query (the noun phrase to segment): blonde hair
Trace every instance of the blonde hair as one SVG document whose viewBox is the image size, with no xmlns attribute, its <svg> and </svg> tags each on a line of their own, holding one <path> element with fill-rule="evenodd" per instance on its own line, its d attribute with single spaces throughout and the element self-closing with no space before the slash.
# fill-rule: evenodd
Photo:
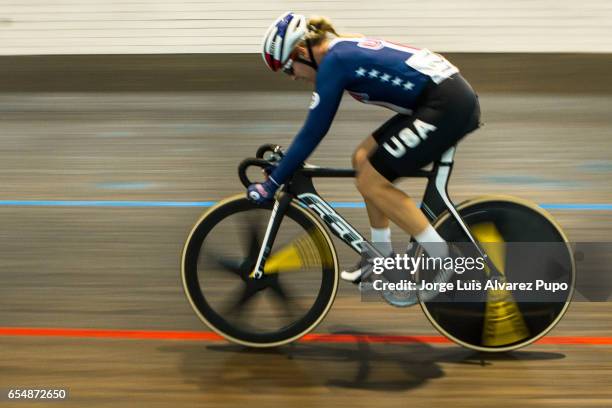
<svg viewBox="0 0 612 408">
<path fill-rule="evenodd" d="M 335 29 L 330 19 L 324 16 L 312 16 L 307 19 L 308 31 L 300 45 L 304 44 L 306 39 L 310 42 L 312 46 L 316 46 L 320 44 L 325 40 L 337 37 L 364 37 L 360 34 L 339 34 Z"/>
</svg>

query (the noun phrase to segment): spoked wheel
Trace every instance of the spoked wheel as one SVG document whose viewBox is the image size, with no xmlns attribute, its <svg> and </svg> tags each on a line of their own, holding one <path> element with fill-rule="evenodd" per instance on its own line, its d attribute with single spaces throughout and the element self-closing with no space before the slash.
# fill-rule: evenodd
<svg viewBox="0 0 612 408">
<path fill-rule="evenodd" d="M 477 297 L 462 299 L 460 292 L 440 294 L 436 298 L 420 302 L 427 317 L 440 332 L 454 341 L 468 348 L 489 352 L 513 350 L 534 342 L 553 328 L 565 313 L 571 299 L 575 278 L 575 267 L 572 251 L 562 230 L 546 212 L 531 203 L 510 197 L 492 197 L 465 202 L 457 208 L 460 214 L 497 268 L 503 275 L 500 281 L 512 283 L 544 281 L 565 289 L 556 291 L 552 294 L 545 291 L 517 291 L 498 289 L 481 290 Z M 440 235 L 450 242 L 463 242 L 467 240 L 452 216 L 446 213 L 433 223 Z M 486 277 L 466 274 L 457 277 L 465 283 L 477 281 L 484 282 Z"/>
<path fill-rule="evenodd" d="M 256 206 L 242 196 L 236 196 L 220 203 L 203 216 L 195 225 L 184 247 L 182 261 L 182 275 L 185 292 L 195 312 L 210 328 L 232 342 L 254 347 L 274 347 L 294 341 L 316 327 L 328 312 L 334 300 L 338 285 L 338 262 L 330 236 L 314 215 L 293 203 L 289 207 L 280 227 L 264 269 L 264 276 L 260 279 L 253 278 L 252 274 L 271 212 L 272 205 Z"/>
</svg>

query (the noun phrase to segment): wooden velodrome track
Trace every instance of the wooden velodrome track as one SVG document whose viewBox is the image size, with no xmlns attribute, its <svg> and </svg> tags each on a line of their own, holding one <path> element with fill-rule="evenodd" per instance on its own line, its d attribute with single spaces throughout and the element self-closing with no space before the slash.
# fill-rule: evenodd
<svg viewBox="0 0 612 408">
<path fill-rule="evenodd" d="M 180 251 L 192 224 L 209 203 L 243 190 L 234 171 L 240 159 L 253 155 L 257 146 L 268 141 L 286 145 L 301 123 L 310 97 L 306 93 L 2 94 L 0 100 L 1 243 L 0 248 L 0 388 L 67 388 L 71 396 L 60 406 L 233 407 L 251 406 L 356 407 L 360 406 L 549 407 L 612 407 L 612 303 L 576 302 L 546 341 L 509 354 L 483 355 L 443 342 L 418 309 L 400 310 L 378 303 L 362 303 L 354 287 L 344 283 L 333 309 L 317 332 L 332 335 L 274 350 L 247 350 L 215 339 L 193 313 L 183 294 L 179 274 Z M 572 241 L 609 241 L 612 230 L 612 121 L 610 96 L 514 95 L 484 94 L 481 99 L 486 126 L 460 144 L 450 190 L 455 202 L 491 192 L 518 195 L 549 207 Z M 310 161 L 331 166 L 347 166 L 354 145 L 391 114 L 381 109 L 360 106 L 346 98 L 331 132 Z M 330 201 L 355 202 L 360 200 L 351 182 L 326 179 L 318 185 Z M 362 231 L 368 231 L 363 208 L 339 210 Z M 356 261 L 348 250 L 339 247 L 343 266 Z M 404 183 L 414 195 L 420 194 L 420 183 Z M 28 402 L 13 403 L 3 400 L 0 405 L 29 406 Z M 395 230 L 396 240 L 407 239 Z"/>
</svg>

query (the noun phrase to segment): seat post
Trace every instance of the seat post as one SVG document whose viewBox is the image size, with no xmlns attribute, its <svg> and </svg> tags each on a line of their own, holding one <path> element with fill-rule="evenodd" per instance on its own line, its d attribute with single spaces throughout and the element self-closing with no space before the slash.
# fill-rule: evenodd
<svg viewBox="0 0 612 408">
<path fill-rule="evenodd" d="M 454 157 L 456 150 L 456 146 L 452 146 L 452 147 L 448 149 L 444 152 L 439 160 L 440 165 L 441 164 L 453 164 L 454 162 Z"/>
<path fill-rule="evenodd" d="M 422 200 L 421 208 L 430 221 L 432 221 L 445 211 L 448 210 L 452 212 L 454 209 L 452 202 L 448 196 L 447 187 L 454 162 L 454 157 L 457 146 L 453 146 L 445 151 L 435 163 Z"/>
</svg>

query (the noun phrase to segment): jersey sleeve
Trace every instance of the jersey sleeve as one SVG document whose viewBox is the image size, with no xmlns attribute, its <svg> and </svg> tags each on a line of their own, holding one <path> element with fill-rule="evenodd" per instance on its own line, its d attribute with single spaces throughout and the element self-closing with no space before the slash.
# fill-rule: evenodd
<svg viewBox="0 0 612 408">
<path fill-rule="evenodd" d="M 320 65 L 316 83 L 316 88 L 312 98 L 309 112 L 303 127 L 296 136 L 278 166 L 270 176 L 274 182 L 280 185 L 284 183 L 310 155 L 328 131 L 332 123 L 340 103 L 345 86 L 344 71 L 340 61 L 337 56 L 327 54 L 331 59 Z"/>
</svg>

